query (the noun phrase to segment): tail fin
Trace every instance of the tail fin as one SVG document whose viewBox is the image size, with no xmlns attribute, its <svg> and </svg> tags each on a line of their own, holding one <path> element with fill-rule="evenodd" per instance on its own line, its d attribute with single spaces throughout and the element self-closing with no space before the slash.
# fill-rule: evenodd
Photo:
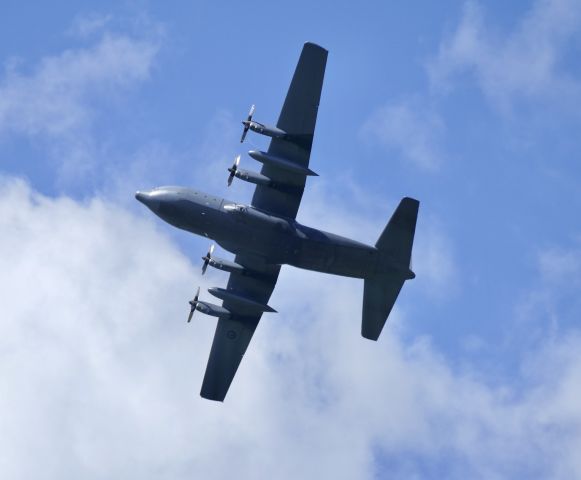
<svg viewBox="0 0 581 480">
<path fill-rule="evenodd" d="M 394 270 L 366 278 L 364 282 L 363 314 L 362 323 L 362 336 L 372 340 L 377 340 L 399 294 L 405 280 L 414 278 L 415 274 L 409 268 L 419 206 L 418 200 L 405 197 L 401 201 L 375 245 L 391 262 Z"/>
<path fill-rule="evenodd" d="M 410 264 L 413 241 L 414 237 L 419 206 L 419 201 L 405 196 L 401 201 L 378 240 L 375 246 L 380 250 L 388 254 L 399 267 L 408 268 Z"/>
</svg>

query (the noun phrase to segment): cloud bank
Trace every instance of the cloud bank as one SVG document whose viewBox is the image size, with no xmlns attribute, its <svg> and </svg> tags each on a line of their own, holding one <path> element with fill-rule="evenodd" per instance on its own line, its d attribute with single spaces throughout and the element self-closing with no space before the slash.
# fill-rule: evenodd
<svg viewBox="0 0 581 480">
<path fill-rule="evenodd" d="M 57 163 L 62 178 L 68 179 L 89 173 L 94 167 L 95 153 L 94 141 L 90 130 L 94 121 L 95 110 L 91 105 L 96 101 L 106 102 L 119 97 L 119 93 L 133 85 L 148 78 L 159 47 L 158 34 L 148 32 L 139 36 L 115 33 L 105 30 L 90 45 L 67 50 L 57 55 L 44 57 L 30 72 L 18 68 L 20 62 L 10 64 L 0 81 L 0 139 L 12 136 L 22 136 L 43 142 Z M 92 31 L 101 27 L 93 21 Z M 87 30 L 89 26 L 85 21 L 83 29 Z"/>
<path fill-rule="evenodd" d="M 505 112 L 510 112 L 516 104 L 531 100 L 542 101 L 546 105 L 551 102 L 558 102 L 559 107 L 566 107 L 569 102 L 578 101 L 581 93 L 581 82 L 569 72 L 567 58 L 575 49 L 581 34 L 581 4 L 576 0 L 544 0 L 535 2 L 510 33 L 504 35 L 485 23 L 483 9 L 478 2 L 470 1 L 465 3 L 462 18 L 458 26 L 449 38 L 442 42 L 438 55 L 429 65 L 429 72 L 434 88 L 447 90 L 463 73 L 472 77 L 483 92 L 496 107 Z"/>
<path fill-rule="evenodd" d="M 486 19 L 484 3 L 471 0 L 464 3 L 461 18 L 450 34 L 445 35 L 433 56 L 425 62 L 428 84 L 426 91 L 407 92 L 407 97 L 391 99 L 371 113 L 361 129 L 363 138 L 377 145 L 423 172 L 435 172 L 443 165 L 448 156 L 444 146 L 448 136 L 454 139 L 458 127 L 450 129 L 448 122 L 454 118 L 447 113 L 446 102 L 458 91 L 459 108 L 472 108 L 464 105 L 467 86 L 474 86 L 487 105 L 504 120 L 517 120 L 510 123 L 510 135 L 532 142 L 554 130 L 561 136 L 569 118 L 578 119 L 578 106 L 581 99 L 581 84 L 576 63 L 581 32 L 581 3 L 577 0 L 538 0 L 525 10 L 510 29 L 503 31 L 497 27 L 497 19 Z M 529 134 L 534 125 L 535 133 Z"/>
<path fill-rule="evenodd" d="M 444 124 L 440 116 L 417 101 L 402 101 L 387 104 L 374 112 L 362 127 L 361 132 L 365 138 L 375 141 L 392 153 L 394 152 L 420 170 L 434 171 L 441 164 L 443 155 L 440 145 L 441 138 L 445 129 Z"/>
<path fill-rule="evenodd" d="M 544 344 L 538 351 L 523 357 L 523 389 L 489 383 L 475 365 L 461 371 L 430 345 L 429 337 L 404 341 L 396 325 L 409 320 L 400 304 L 378 343 L 367 342 L 359 336 L 361 292 L 359 282 L 285 268 L 271 302 L 281 313 L 264 317 L 224 405 L 200 400 L 198 393 L 213 334 L 214 320 L 198 314 L 193 324 L 186 325 L 187 300 L 200 280 L 198 265 L 193 266 L 153 224 L 99 198 L 82 203 L 66 198 L 45 198 L 19 179 L 3 178 L 0 205 L 0 239 L 3 303 L 0 343 L 0 469 L 2 478 L 210 478 L 275 476 L 279 478 L 373 478 L 377 470 L 389 468 L 392 477 L 501 478 L 520 476 L 571 478 L 581 475 L 581 464 L 576 454 L 581 446 L 581 410 L 578 400 L 581 381 L 581 339 L 576 332 Z M 347 233 L 348 215 L 341 230 Z"/>
</svg>

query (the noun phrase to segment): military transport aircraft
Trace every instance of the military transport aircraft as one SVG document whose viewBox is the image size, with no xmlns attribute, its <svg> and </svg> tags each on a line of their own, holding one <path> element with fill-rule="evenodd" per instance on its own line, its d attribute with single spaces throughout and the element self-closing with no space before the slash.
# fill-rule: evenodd
<svg viewBox="0 0 581 480">
<path fill-rule="evenodd" d="M 235 255 L 234 261 L 213 257 L 213 245 L 203 259 L 203 274 L 209 266 L 231 273 L 226 288 L 210 287 L 208 292 L 222 301 L 221 307 L 199 299 L 199 288 L 192 301 L 188 323 L 196 310 L 219 318 L 201 390 L 201 396 L 209 400 L 223 401 L 256 328 L 264 312 L 276 312 L 267 303 L 273 291 L 282 265 L 286 264 L 309 270 L 364 279 L 364 287 L 361 336 L 373 340 L 377 340 L 404 282 L 416 276 L 409 267 L 419 205 L 418 201 L 407 197 L 402 199 L 375 245 L 371 246 L 302 225 L 295 220 L 308 176 L 317 175 L 308 167 L 328 51 L 314 43 L 305 43 L 275 128 L 253 121 L 254 105 L 245 121 L 241 143 L 249 130 L 272 138 L 267 152 L 252 150 L 248 154 L 263 165 L 260 173 L 239 169 L 239 157 L 229 170 L 228 185 L 236 178 L 256 185 L 251 205 L 245 205 L 182 187 L 161 187 L 135 193 L 137 198 L 162 219 L 175 227 L 212 239 L 223 248 Z"/>
</svg>

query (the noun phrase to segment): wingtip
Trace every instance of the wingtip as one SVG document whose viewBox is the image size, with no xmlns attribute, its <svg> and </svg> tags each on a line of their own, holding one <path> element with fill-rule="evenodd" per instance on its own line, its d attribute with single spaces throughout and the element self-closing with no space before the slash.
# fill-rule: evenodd
<svg viewBox="0 0 581 480">
<path fill-rule="evenodd" d="M 326 53 L 328 53 L 328 50 L 316 43 L 309 41 L 308 41 L 304 43 L 304 47 L 310 47 L 315 48 L 321 50 Z"/>
<path fill-rule="evenodd" d="M 411 197 L 405 197 L 401 200 L 404 201 L 407 203 L 414 204 L 419 206 L 420 201 Z"/>
<path fill-rule="evenodd" d="M 373 335 L 369 333 L 366 333 L 362 332 L 361 335 L 364 338 L 371 341 L 377 342 L 378 338 L 379 338 L 379 334 L 376 336 Z"/>
<path fill-rule="evenodd" d="M 224 397 L 222 398 L 218 398 L 214 397 L 211 395 L 206 393 L 202 390 L 200 393 L 200 397 L 205 399 L 208 400 L 221 403 L 224 403 Z"/>
</svg>

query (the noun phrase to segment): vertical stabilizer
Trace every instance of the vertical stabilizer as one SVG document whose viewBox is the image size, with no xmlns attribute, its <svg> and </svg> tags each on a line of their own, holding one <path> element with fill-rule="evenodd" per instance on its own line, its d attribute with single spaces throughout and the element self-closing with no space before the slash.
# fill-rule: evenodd
<svg viewBox="0 0 581 480">
<path fill-rule="evenodd" d="M 378 249 L 392 257 L 397 264 L 402 267 L 409 267 L 419 207 L 419 201 L 405 196 L 401 201 L 375 245 Z"/>
</svg>

